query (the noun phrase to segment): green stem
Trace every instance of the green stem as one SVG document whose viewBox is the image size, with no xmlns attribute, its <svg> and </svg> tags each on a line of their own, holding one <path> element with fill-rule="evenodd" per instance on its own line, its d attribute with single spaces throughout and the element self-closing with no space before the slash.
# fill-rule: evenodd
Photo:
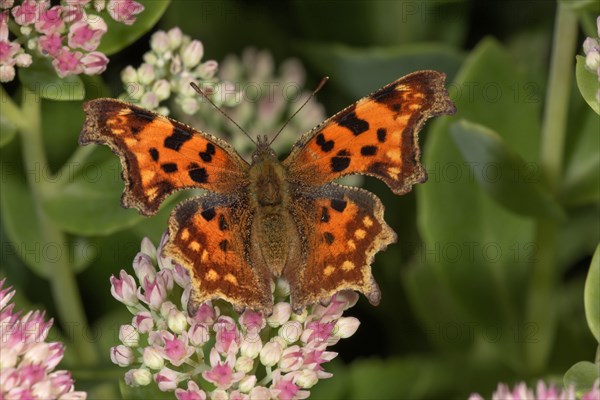
<svg viewBox="0 0 600 400">
<path fill-rule="evenodd" d="M 56 175 L 55 190 L 61 190 L 66 184 L 70 183 L 75 175 L 82 167 L 86 165 L 85 162 L 94 151 L 96 150 L 97 146 L 78 146 L 71 156 Z"/>
<path fill-rule="evenodd" d="M 577 19 L 573 12 L 558 2 L 548 85 L 542 126 L 540 152 L 540 165 L 547 183 L 552 191 L 556 193 L 561 182 L 570 90 L 573 75 L 575 50 L 577 41 Z M 526 309 L 525 323 L 529 334 L 524 344 L 528 370 L 532 375 L 542 371 L 546 365 L 555 339 L 557 302 L 556 285 L 558 280 L 557 247 L 558 226 L 555 220 L 538 220 L 536 230 L 538 251 L 533 266 Z"/>
<path fill-rule="evenodd" d="M 2 105 L 0 115 L 4 118 L 11 124 L 20 130 L 25 126 L 25 120 L 23 115 L 21 111 L 17 105 L 13 101 L 11 97 L 7 94 L 2 85 L 0 85 L 0 101 Z"/>
<path fill-rule="evenodd" d="M 72 267 L 68 256 L 60 257 L 54 262 L 49 261 L 47 267 L 52 269 L 48 276 L 57 310 L 64 330 L 74 347 L 74 353 L 78 355 L 79 361 L 84 365 L 92 365 L 99 359 L 93 344 L 85 338 L 90 333 Z M 48 164 L 42 141 L 41 108 L 40 99 L 32 92 L 24 89 L 21 127 L 20 131 L 23 141 L 22 151 L 25 169 L 32 171 L 48 171 Z M 43 174 L 39 175 L 28 174 L 28 185 L 31 193 L 39 223 L 43 242 L 52 244 L 60 247 L 61 254 L 68 254 L 66 247 L 67 239 L 63 233 L 48 217 L 42 208 L 42 202 L 52 185 Z"/>
</svg>

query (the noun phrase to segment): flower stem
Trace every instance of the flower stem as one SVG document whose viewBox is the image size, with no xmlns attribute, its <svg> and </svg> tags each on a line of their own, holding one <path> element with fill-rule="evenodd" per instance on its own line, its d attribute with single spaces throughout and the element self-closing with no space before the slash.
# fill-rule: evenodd
<svg viewBox="0 0 600 400">
<path fill-rule="evenodd" d="M 86 339 L 89 329 L 73 272 L 69 257 L 56 257 L 54 262 L 48 261 L 47 268 L 52 269 L 48 276 L 57 310 L 64 331 L 69 338 L 82 365 L 93 365 L 99 358 L 93 343 Z M 20 130 L 23 140 L 22 150 L 25 169 L 32 171 L 48 171 L 48 164 L 42 141 L 41 110 L 40 99 L 32 92 L 23 88 L 23 106 L 20 111 L 22 118 Z M 63 233 L 48 217 L 42 207 L 42 202 L 53 184 L 43 176 L 34 176 L 28 174 L 27 179 L 37 217 L 40 225 L 40 233 L 44 243 L 50 243 L 59 247 L 62 255 L 68 254 L 66 246 L 67 239 Z"/>
<path fill-rule="evenodd" d="M 556 193 L 562 177 L 564 148 L 570 89 L 573 74 L 575 49 L 577 41 L 577 19 L 573 12 L 558 1 L 548 86 L 542 125 L 540 152 L 540 165 L 547 183 L 552 192 Z M 535 328 L 525 344 L 525 353 L 529 372 L 535 374 L 542 371 L 548 360 L 555 337 L 557 304 L 556 285 L 558 278 L 558 270 L 556 248 L 558 226 L 556 221 L 542 219 L 537 222 L 536 232 L 538 251 L 533 267 L 528 295 L 528 302 L 526 308 L 525 323 Z"/>
</svg>

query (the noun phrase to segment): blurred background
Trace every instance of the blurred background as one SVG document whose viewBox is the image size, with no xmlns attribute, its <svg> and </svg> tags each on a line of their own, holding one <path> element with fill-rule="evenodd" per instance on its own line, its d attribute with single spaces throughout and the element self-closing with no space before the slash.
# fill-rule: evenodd
<svg viewBox="0 0 600 400">
<path fill-rule="evenodd" d="M 217 60 L 227 81 L 295 79 L 309 93 L 324 75 L 331 78 L 312 105 L 298 115 L 277 144 L 281 156 L 305 130 L 383 85 L 418 69 L 434 69 L 446 73 L 449 91 L 459 113 L 429 121 L 422 133 L 423 161 L 430 180 L 403 197 L 394 196 L 383 183 L 367 178 L 352 181 L 379 195 L 386 207 L 385 218 L 398 234 L 399 241 L 377 256 L 372 270 L 383 294 L 381 305 L 373 308 L 363 296 L 350 313 L 362 322 L 357 334 L 332 348 L 340 355 L 325 367 L 335 375 L 312 388 L 313 399 L 465 398 L 474 391 L 489 396 L 499 382 L 549 380 L 562 384 L 563 375 L 576 361 L 594 361 L 597 343 L 587 326 L 582 290 L 593 253 L 600 239 L 599 118 L 580 95 L 575 79 L 575 54 L 583 55 L 582 44 L 586 36 L 597 37 L 598 5 L 588 1 L 348 1 L 172 1 L 156 24 L 124 50 L 112 54 L 106 73 L 85 82 L 99 92 L 88 91 L 87 97 L 117 96 L 124 92 L 120 73 L 127 65 L 140 66 L 153 32 L 176 27 L 204 44 L 204 60 Z M 98 347 L 99 360 L 93 368 L 78 366 L 77 357 L 67 353 L 63 364 L 72 371 L 79 388 L 104 393 L 124 371 L 111 364 L 107 348 L 117 342 L 118 325 L 130 320 L 130 315 L 110 294 L 109 277 L 130 266 L 144 236 L 158 244 L 175 201 L 169 201 L 155 218 L 143 218 L 134 210 L 120 210 L 119 201 L 123 187 L 118 160 L 105 148 L 94 149 L 72 177 L 56 177 L 57 170 L 67 174 L 83 119 L 81 101 L 63 102 L 43 100 L 43 138 L 49 170 L 25 168 L 21 156 L 25 140 L 3 141 L 0 155 L 2 160 L 0 272 L 17 291 L 16 302 L 21 309 L 44 308 L 55 321 L 52 335 L 65 341 L 70 329 L 80 329 L 58 314 L 49 266 L 66 257 L 73 269 L 90 331 L 84 334 Z M 251 132 L 272 134 L 285 118 L 284 112 L 271 122 L 260 121 L 267 116 L 248 95 L 245 112 L 231 110 L 238 123 Z M 45 220 L 38 219 L 35 184 L 66 178 L 65 187 L 44 199 Z M 245 137 L 207 109 L 214 126 L 242 152 L 252 149 Z M 61 233 L 61 242 L 41 241 L 37 232 L 48 219 Z M 567 28 L 558 28 L 558 9 L 571 14 Z M 551 139 L 546 130 L 564 131 L 563 140 Z M 567 42 L 553 39 L 559 29 L 567 29 Z M 3 85 L 10 95 L 18 91 L 16 82 Z M 558 63 L 566 69 L 552 76 L 550 67 Z M 191 121 L 202 127 L 202 118 Z"/>
</svg>

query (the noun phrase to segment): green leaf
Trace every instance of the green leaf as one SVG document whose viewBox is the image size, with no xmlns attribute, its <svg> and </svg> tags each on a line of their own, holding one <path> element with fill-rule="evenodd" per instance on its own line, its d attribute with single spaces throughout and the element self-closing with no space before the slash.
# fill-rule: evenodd
<svg viewBox="0 0 600 400">
<path fill-rule="evenodd" d="M 600 344 L 600 244 L 596 249 L 596 250 L 591 262 L 585 285 L 584 294 L 585 311 L 589 329 Z"/>
<path fill-rule="evenodd" d="M 477 182 L 449 133 L 450 123 L 462 117 L 493 129 L 527 163 L 534 164 L 537 157 L 540 128 L 539 122 L 542 94 L 540 89 L 515 63 L 500 44 L 492 39 L 484 39 L 473 51 L 465 61 L 454 82 L 448 85 L 458 111 L 455 117 L 438 118 L 428 132 L 423 158 L 429 177 L 428 182 L 416 188 L 418 228 L 423 239 L 422 264 L 430 264 L 441 282 L 466 317 L 465 323 L 491 324 L 509 329 L 516 326 L 524 301 L 528 270 L 536 255 L 537 249 L 534 239 L 534 220 L 514 213 L 492 200 Z M 518 356 L 519 345 L 507 335 L 503 335 L 492 349 L 508 360 Z M 522 325 L 518 325 L 518 329 L 527 329 Z"/>
<path fill-rule="evenodd" d="M 57 243 L 48 243 L 43 240 L 42 229 L 37 214 L 40 210 L 36 210 L 33 200 L 26 184 L 22 178 L 18 176 L 14 166 L 10 163 L 2 162 L 1 174 L 0 207 L 2 215 L 3 224 L 11 246 L 11 251 L 15 252 L 33 272 L 43 278 L 47 278 L 52 271 L 46 267 L 45 257 L 55 257 L 54 252 L 57 247 Z"/>
<path fill-rule="evenodd" d="M 577 135 L 573 150 L 569 154 L 566 163 L 564 176 L 560 190 L 560 196 L 563 203 L 571 206 L 575 205 L 596 204 L 600 199 L 600 153 L 598 150 L 600 147 L 600 118 L 586 107 L 584 115 L 580 117 L 581 122 L 581 127 L 578 132 L 573 132 L 573 135 Z"/>
<path fill-rule="evenodd" d="M 466 120 L 461 120 L 452 124 L 450 128 L 450 134 L 466 162 L 471 166 L 476 180 L 489 196 L 501 205 L 515 213 L 528 216 L 545 217 L 555 219 L 565 219 L 565 213 L 547 190 L 540 182 L 540 177 L 536 170 L 529 165 L 495 132 L 485 127 Z"/>
<path fill-rule="evenodd" d="M 579 90 L 582 96 L 595 113 L 600 115 L 600 105 L 596 97 L 598 92 L 600 89 L 600 84 L 598 80 L 598 76 L 587 70 L 585 66 L 585 57 L 581 56 L 576 56 L 577 61 L 576 66 L 576 79 Z"/>
<path fill-rule="evenodd" d="M 120 176 L 121 167 L 117 157 L 112 155 L 99 162 L 91 162 L 81 167 L 80 171 L 61 189 L 50 194 L 44 201 L 44 208 L 51 219 L 64 230 L 70 233 L 86 236 L 91 235 L 106 235 L 131 226 L 139 222 L 142 218 L 135 210 L 121 208 L 120 199 L 124 184 Z"/>
<path fill-rule="evenodd" d="M 596 379 L 600 378 L 600 370 L 597 364 L 586 361 L 581 361 L 572 366 L 564 375 L 563 380 L 565 387 L 574 386 L 576 391 L 577 398 L 580 398 L 583 394 L 591 389 Z"/>
<path fill-rule="evenodd" d="M 158 21 L 170 4 L 170 0 L 164 0 L 160 1 L 152 0 L 137 0 L 145 6 L 144 11 L 137 15 L 136 20 L 132 25 L 126 25 L 116 21 L 107 15 L 103 16 L 108 28 L 107 32 L 104 36 L 97 50 L 108 55 L 113 54 L 125 48 L 149 31 Z"/>
<path fill-rule="evenodd" d="M 414 71 L 424 69 L 433 69 L 445 72 L 451 80 L 458 69 L 463 58 L 462 54 L 453 48 L 448 46 L 433 44 L 406 45 L 385 47 L 357 48 L 339 44 L 301 43 L 299 47 L 300 51 L 307 63 L 323 75 L 331 76 L 331 84 L 335 86 L 346 83 L 341 89 L 348 98 L 355 100 L 402 76 Z"/>
<path fill-rule="evenodd" d="M 356 361 L 350 366 L 349 393 L 348 398 L 355 399 L 396 399 L 400 398 L 413 399 L 428 399 L 438 397 L 452 386 L 453 382 L 444 365 L 438 360 L 416 357 L 405 357 L 403 358 L 392 358 L 385 360 L 373 359 Z"/>
<path fill-rule="evenodd" d="M 84 85 L 80 77 L 76 75 L 72 75 L 62 78 L 59 77 L 48 59 L 36 59 L 29 68 L 19 68 L 18 73 L 19 79 L 27 88 L 35 93 L 40 98 L 58 101 L 69 101 L 82 100 L 85 95 L 85 90 Z"/>
<path fill-rule="evenodd" d="M 0 114 L 0 147 L 4 146 L 12 141 L 16 135 L 17 131 L 17 128 L 5 118 L 3 114 Z"/>
</svg>

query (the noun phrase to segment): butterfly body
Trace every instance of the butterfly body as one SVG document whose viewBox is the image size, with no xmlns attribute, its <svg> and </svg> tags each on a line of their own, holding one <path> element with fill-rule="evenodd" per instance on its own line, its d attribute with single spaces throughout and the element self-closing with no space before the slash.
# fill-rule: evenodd
<svg viewBox="0 0 600 400">
<path fill-rule="evenodd" d="M 373 305 L 378 303 L 381 295 L 370 269 L 375 254 L 396 240 L 396 235 L 383 219 L 384 206 L 378 198 L 366 190 L 335 184 L 334 180 L 348 174 L 365 174 L 381 179 L 397 194 L 407 193 L 414 184 L 427 178 L 420 161 L 417 133 L 428 118 L 435 115 L 454 113 L 455 109 L 444 87 L 444 75 L 434 71 L 419 71 L 393 82 L 338 113 L 302 137 L 283 161 L 279 161 L 265 137 L 260 136 L 250 164 L 224 141 L 171 119 L 113 99 L 100 99 L 85 103 L 86 119 L 79 143 L 106 143 L 121 158 L 126 185 L 122 200 L 123 206 L 136 208 L 145 215 L 153 215 L 165 197 L 177 190 L 188 188 L 204 188 L 208 193 L 184 201 L 175 208 L 169 221 L 169 238 L 163 251 L 188 270 L 192 283 L 191 308 L 211 299 L 224 299 L 239 309 L 248 307 L 269 314 L 273 306 L 271 287 L 274 277 L 282 277 L 289 283 L 292 305 L 295 312 L 345 289 L 361 291 Z"/>
</svg>

